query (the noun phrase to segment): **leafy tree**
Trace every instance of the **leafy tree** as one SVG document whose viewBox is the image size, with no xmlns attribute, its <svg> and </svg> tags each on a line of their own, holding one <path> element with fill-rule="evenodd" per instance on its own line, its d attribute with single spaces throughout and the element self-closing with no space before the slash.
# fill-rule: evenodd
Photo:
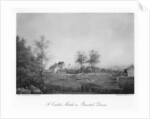
<svg viewBox="0 0 150 119">
<path fill-rule="evenodd" d="M 86 63 L 87 57 L 84 52 L 82 52 L 78 51 L 77 54 L 76 63 L 79 63 L 80 65 L 81 72 L 83 72 L 84 65 L 82 64 Z"/>
<path fill-rule="evenodd" d="M 35 66 L 38 66 L 34 64 L 34 56 L 32 55 L 31 48 L 24 45 L 26 44 L 26 43 L 24 39 L 20 39 L 18 35 L 16 38 L 17 51 L 16 55 L 17 63 L 16 61 L 17 65 L 16 63 L 17 67 L 16 66 L 17 70 L 17 88 L 22 87 L 28 87 L 31 83 L 31 82 L 36 76 Z"/>
<path fill-rule="evenodd" d="M 97 51 L 91 50 L 89 54 L 89 60 L 86 61 L 90 64 L 92 71 L 93 73 L 95 65 L 100 62 L 99 57 L 100 59 L 100 56 Z"/>
<path fill-rule="evenodd" d="M 36 62 L 38 65 L 37 64 L 38 68 L 38 74 L 40 78 L 40 80 L 43 86 L 44 84 L 44 73 L 46 64 L 48 60 L 46 53 L 49 43 L 47 40 L 46 41 L 44 36 L 41 36 L 39 41 L 35 41 L 35 52 Z"/>
</svg>

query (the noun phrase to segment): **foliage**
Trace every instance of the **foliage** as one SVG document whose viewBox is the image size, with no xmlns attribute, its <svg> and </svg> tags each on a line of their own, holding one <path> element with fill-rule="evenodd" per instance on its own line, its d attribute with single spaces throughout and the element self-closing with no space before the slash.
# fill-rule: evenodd
<svg viewBox="0 0 150 119">
<path fill-rule="evenodd" d="M 78 51 L 77 54 L 76 63 L 79 63 L 81 67 L 80 68 L 82 73 L 83 69 L 83 64 L 86 63 L 87 57 L 84 52 L 82 52 Z"/>
<path fill-rule="evenodd" d="M 94 66 L 101 61 L 99 60 L 100 56 L 97 51 L 91 50 L 89 54 L 89 60 L 86 61 L 90 64 L 92 71 L 93 73 L 94 70 Z"/>
<path fill-rule="evenodd" d="M 16 39 L 17 51 L 17 88 L 21 87 L 28 88 L 32 85 L 33 85 L 41 89 L 42 88 L 44 83 L 43 81 L 44 73 L 45 63 L 47 60 L 46 53 L 45 51 L 48 46 L 47 41 L 46 43 L 44 37 L 41 37 L 40 41 L 36 41 L 35 43 L 36 49 L 36 53 L 35 51 L 34 55 L 29 46 L 26 46 L 26 41 L 24 39 L 20 39 L 18 35 Z"/>
<path fill-rule="evenodd" d="M 17 57 L 16 56 L 17 60 L 17 63 L 16 61 L 17 65 L 17 88 L 20 87 L 27 87 L 36 80 L 38 79 L 37 72 L 36 73 L 37 69 L 37 64 L 35 62 L 35 58 L 32 53 L 31 50 L 31 48 L 24 45 L 26 44 L 26 43 L 24 39 L 20 39 L 18 35 L 16 39 L 17 51 L 17 55 L 16 53 Z"/>
<path fill-rule="evenodd" d="M 97 65 L 100 61 L 100 56 L 98 52 L 93 50 L 91 50 L 89 54 L 89 57 L 86 56 L 84 52 L 78 51 L 77 54 L 76 63 L 80 64 L 80 73 L 85 73 L 96 72 L 100 72 L 100 70 L 97 66 L 96 68 L 96 63 Z M 88 66 L 85 67 L 84 65 L 85 63 L 89 63 L 90 67 Z"/>
<path fill-rule="evenodd" d="M 40 78 L 42 85 L 44 84 L 44 78 L 43 80 L 44 76 L 45 66 L 47 62 L 48 59 L 46 53 L 49 43 L 49 42 L 45 40 L 44 36 L 41 36 L 40 40 L 39 41 L 35 41 L 35 48 L 36 46 L 35 51 L 36 62 L 38 65 L 36 66 L 40 66 L 38 68 L 38 74 Z"/>
<path fill-rule="evenodd" d="M 79 69 L 66 69 L 66 73 L 69 74 L 76 74 L 81 73 L 81 70 Z"/>
</svg>

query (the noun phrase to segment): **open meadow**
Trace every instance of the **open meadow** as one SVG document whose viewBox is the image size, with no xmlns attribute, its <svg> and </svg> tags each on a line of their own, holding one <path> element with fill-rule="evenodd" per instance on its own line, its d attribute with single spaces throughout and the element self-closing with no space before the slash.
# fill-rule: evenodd
<svg viewBox="0 0 150 119">
<path fill-rule="evenodd" d="M 45 90 L 44 88 L 43 93 L 48 94 L 60 94 L 58 93 L 65 94 L 104 94 L 130 94 L 134 93 L 134 78 L 128 77 L 121 77 L 117 82 L 117 78 L 108 73 L 88 73 L 70 74 L 53 74 L 47 73 L 45 76 L 45 81 L 44 79 L 45 86 Z"/>
</svg>

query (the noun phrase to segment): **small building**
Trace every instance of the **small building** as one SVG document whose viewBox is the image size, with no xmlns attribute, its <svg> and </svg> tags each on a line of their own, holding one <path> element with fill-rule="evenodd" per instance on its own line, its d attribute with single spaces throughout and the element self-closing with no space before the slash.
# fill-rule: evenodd
<svg viewBox="0 0 150 119">
<path fill-rule="evenodd" d="M 49 72 L 51 73 L 55 73 L 56 71 L 56 66 L 57 68 L 56 64 L 53 65 L 49 67 Z"/>
<path fill-rule="evenodd" d="M 133 65 L 129 66 L 129 67 L 125 69 L 125 73 L 126 73 L 128 77 L 134 77 L 134 65 Z"/>
<path fill-rule="evenodd" d="M 66 70 L 64 68 L 65 65 L 64 62 L 60 62 L 56 63 L 54 65 L 50 66 L 49 71 L 52 73 L 65 74 L 66 72 Z"/>
</svg>

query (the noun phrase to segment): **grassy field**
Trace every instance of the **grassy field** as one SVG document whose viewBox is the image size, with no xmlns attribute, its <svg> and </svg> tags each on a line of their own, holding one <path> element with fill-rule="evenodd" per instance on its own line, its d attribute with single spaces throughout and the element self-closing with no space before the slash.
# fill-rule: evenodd
<svg viewBox="0 0 150 119">
<path fill-rule="evenodd" d="M 133 94 L 134 92 L 134 78 L 124 77 L 126 78 L 122 77 L 117 83 L 117 81 L 116 77 L 111 76 L 109 73 L 89 73 L 71 74 L 52 74 L 48 73 L 45 77 L 45 87 L 43 91 L 44 94 Z"/>
</svg>

